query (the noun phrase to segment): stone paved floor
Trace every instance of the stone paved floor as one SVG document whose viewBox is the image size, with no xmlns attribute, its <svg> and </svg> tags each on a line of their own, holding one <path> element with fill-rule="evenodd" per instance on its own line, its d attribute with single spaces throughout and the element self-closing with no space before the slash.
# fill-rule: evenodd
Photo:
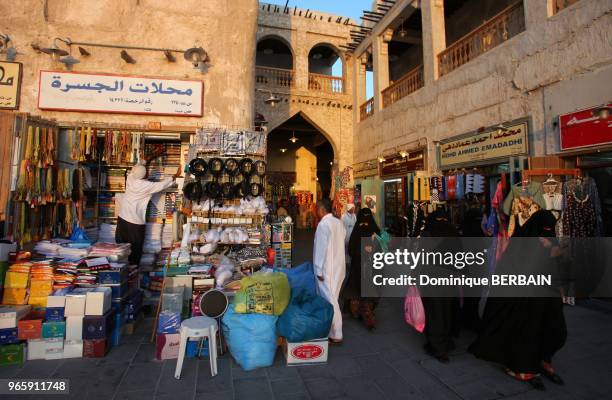
<svg viewBox="0 0 612 400">
<path fill-rule="evenodd" d="M 30 361 L 20 366 L 0 367 L 0 378 L 71 378 L 71 399 L 216 399 L 475 399 L 609 399 L 612 391 L 612 315 L 580 306 L 566 309 L 569 332 L 568 342 L 555 359 L 558 370 L 568 383 L 562 388 L 546 381 L 546 392 L 533 391 L 529 386 L 506 377 L 500 368 L 476 359 L 465 351 L 473 335 L 463 332 L 458 344 L 458 350 L 452 354 L 450 364 L 440 364 L 422 352 L 422 337 L 406 326 L 401 317 L 401 301 L 385 299 L 378 308 L 379 328 L 374 332 L 368 332 L 356 321 L 345 318 L 345 344 L 331 348 L 328 365 L 287 368 L 280 350 L 272 367 L 245 372 L 226 354 L 219 359 L 219 375 L 211 379 L 207 359 L 185 361 L 182 380 L 175 380 L 173 376 L 175 361 L 154 361 L 154 344 L 148 343 L 151 319 L 142 324 L 133 335 L 124 337 L 124 344 L 115 348 L 103 359 L 80 359 L 49 361 Z M 16 399 L 36 398 L 31 396 L 12 396 Z M 61 396 L 43 396 L 47 399 Z"/>
</svg>

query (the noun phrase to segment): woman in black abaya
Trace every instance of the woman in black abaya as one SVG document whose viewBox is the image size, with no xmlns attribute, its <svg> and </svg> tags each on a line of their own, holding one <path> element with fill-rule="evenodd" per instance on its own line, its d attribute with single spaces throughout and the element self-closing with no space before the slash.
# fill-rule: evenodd
<svg viewBox="0 0 612 400">
<path fill-rule="evenodd" d="M 378 243 L 373 234 L 379 235 L 380 231 L 373 217 L 372 211 L 368 208 L 363 208 L 358 213 L 354 227 L 349 240 L 348 251 L 351 258 L 349 277 L 343 292 L 343 298 L 350 300 L 350 311 L 353 317 L 362 319 L 368 329 L 374 329 L 376 324 L 374 311 L 380 298 L 374 297 L 361 297 L 361 287 L 362 275 L 367 271 L 371 271 L 372 265 L 368 260 L 362 260 L 362 242 L 365 253 L 369 255 L 373 254 L 379 248 Z M 362 267 L 362 261 L 366 262 Z"/>
<path fill-rule="evenodd" d="M 541 374 L 557 384 L 563 384 L 563 380 L 555 372 L 551 364 L 553 355 L 564 346 L 567 334 L 560 293 L 552 287 L 549 293 L 538 293 L 541 297 L 497 297 L 492 293 L 487 302 L 482 321 L 482 331 L 476 340 L 470 347 L 470 351 L 479 358 L 501 364 L 506 367 L 506 373 L 519 380 L 528 382 L 537 389 L 544 390 Z M 527 254 L 530 260 L 529 264 L 550 271 L 554 270 L 554 257 L 556 252 L 555 229 L 556 219 L 550 211 L 540 210 L 532 215 L 522 227 L 518 227 L 513 237 L 534 237 L 533 240 L 518 239 L 510 242 L 508 249 L 500 261 L 496 273 L 503 274 L 531 273 L 528 271 L 519 271 Z"/>
</svg>

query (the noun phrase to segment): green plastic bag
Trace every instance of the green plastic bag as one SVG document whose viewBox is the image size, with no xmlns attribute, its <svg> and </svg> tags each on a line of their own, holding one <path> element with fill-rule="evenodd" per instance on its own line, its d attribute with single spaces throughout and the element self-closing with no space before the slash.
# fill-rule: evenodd
<svg viewBox="0 0 612 400">
<path fill-rule="evenodd" d="M 259 272 L 241 279 L 241 288 L 236 294 L 233 302 L 235 311 L 237 313 L 243 314 L 248 313 L 256 313 L 268 315 L 281 315 L 289 303 L 290 297 L 290 289 L 288 279 L 284 273 L 276 272 Z"/>
<path fill-rule="evenodd" d="M 380 235 L 376 235 L 376 239 L 377 239 L 382 251 L 384 252 L 388 252 L 389 248 L 389 244 L 391 240 L 391 236 L 390 235 L 387 231 L 383 230 Z"/>
</svg>

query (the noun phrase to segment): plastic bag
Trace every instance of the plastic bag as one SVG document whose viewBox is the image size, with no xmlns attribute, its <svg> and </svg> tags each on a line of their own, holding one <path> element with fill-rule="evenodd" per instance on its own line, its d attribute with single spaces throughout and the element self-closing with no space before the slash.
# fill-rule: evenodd
<svg viewBox="0 0 612 400">
<path fill-rule="evenodd" d="M 389 245 L 391 238 L 390 234 L 386 231 L 382 230 L 380 235 L 375 235 L 378 242 L 381 248 L 381 251 L 386 252 L 390 251 L 389 250 Z"/>
<path fill-rule="evenodd" d="M 311 262 L 307 262 L 293 268 L 274 268 L 274 271 L 281 272 L 287 276 L 292 293 L 295 291 L 305 290 L 312 294 L 316 294 L 316 279 L 313 270 L 313 266 Z"/>
<path fill-rule="evenodd" d="M 310 293 L 306 290 L 293 291 L 291 301 L 285 312 L 279 318 L 277 324 L 278 335 L 286 338 L 288 342 L 298 342 L 327 337 L 329 333 L 333 317 L 333 306 L 323 298 L 315 294 Z"/>
<path fill-rule="evenodd" d="M 230 305 L 222 320 L 222 327 L 224 336 L 231 354 L 235 360 L 246 372 L 257 368 L 270 366 L 273 364 L 277 347 L 277 339 L 275 327 L 278 317 L 259 314 L 236 314 L 234 305 Z"/>
<path fill-rule="evenodd" d="M 180 329 L 181 323 L 181 317 L 180 313 L 169 311 L 163 311 L 159 314 L 158 321 L 157 334 L 165 334 L 178 333 Z"/>
<path fill-rule="evenodd" d="M 249 313 L 256 313 L 270 315 L 281 315 L 289 303 L 290 297 L 290 289 L 288 279 L 285 274 L 277 272 L 257 272 L 240 280 L 241 286 L 240 290 L 236 294 L 234 299 L 235 311 L 240 314 Z"/>
<path fill-rule="evenodd" d="M 75 222 L 73 229 L 73 231 L 69 238 L 69 240 L 76 242 L 91 243 L 91 241 L 87 235 L 84 229 L 80 228 Z"/>
<path fill-rule="evenodd" d="M 408 287 L 408 292 L 404 304 L 404 314 L 406 323 L 414 327 L 417 331 L 422 333 L 425 327 L 426 318 L 423 303 L 417 287 L 413 285 Z"/>
</svg>

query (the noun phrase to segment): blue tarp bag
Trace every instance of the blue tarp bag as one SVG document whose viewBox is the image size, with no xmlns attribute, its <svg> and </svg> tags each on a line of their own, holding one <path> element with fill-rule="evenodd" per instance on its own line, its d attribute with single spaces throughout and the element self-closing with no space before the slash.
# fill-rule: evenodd
<svg viewBox="0 0 612 400">
<path fill-rule="evenodd" d="M 306 262 L 296 267 L 287 269 L 283 268 L 274 268 L 274 271 L 282 272 L 287 275 L 292 293 L 296 291 L 305 290 L 312 294 L 316 294 L 316 279 L 313 270 L 313 264 L 310 262 Z"/>
<path fill-rule="evenodd" d="M 234 306 L 232 303 L 222 318 L 222 327 L 224 336 L 231 354 L 235 360 L 246 372 L 257 368 L 271 366 L 274 361 L 277 344 L 277 337 L 275 327 L 278 317 L 274 316 L 255 313 L 247 314 L 239 314 L 234 311 Z"/>
<path fill-rule="evenodd" d="M 292 297 L 289 305 L 278 319 L 277 325 L 278 335 L 286 338 L 288 342 L 298 342 L 327 337 L 329 333 L 334 313 L 332 305 L 323 298 L 315 294 L 310 293 L 306 290 L 300 290 L 296 291 L 292 291 Z"/>
</svg>

